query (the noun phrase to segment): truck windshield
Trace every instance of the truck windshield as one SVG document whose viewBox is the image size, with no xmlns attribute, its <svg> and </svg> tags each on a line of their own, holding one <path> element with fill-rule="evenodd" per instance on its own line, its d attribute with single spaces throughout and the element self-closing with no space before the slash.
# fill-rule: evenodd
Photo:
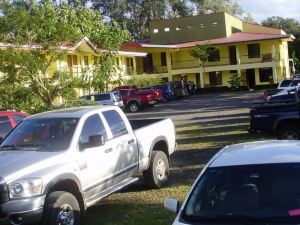
<svg viewBox="0 0 300 225">
<path fill-rule="evenodd" d="M 42 119 L 29 119 L 24 121 L 11 132 L 3 142 L 0 147 L 0 150 L 32 150 L 33 147 L 37 151 L 41 150 L 54 151 L 66 149 L 69 145 L 75 129 L 78 122 L 78 118 L 44 118 Z"/>
<path fill-rule="evenodd" d="M 272 224 L 299 224 L 300 218 L 300 163 L 291 163 L 287 164 L 272 164 L 254 165 L 232 166 L 208 168 L 195 186 L 188 200 L 181 216 L 184 221 L 205 221 L 205 224 L 223 222 L 227 223 Z"/>
</svg>

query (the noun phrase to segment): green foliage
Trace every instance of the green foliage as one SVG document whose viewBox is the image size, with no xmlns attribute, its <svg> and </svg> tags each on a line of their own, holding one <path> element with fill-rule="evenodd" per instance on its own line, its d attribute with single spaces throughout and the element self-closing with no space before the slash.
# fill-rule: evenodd
<svg viewBox="0 0 300 225">
<path fill-rule="evenodd" d="M 231 79 L 227 82 L 230 84 L 230 89 L 233 91 L 238 91 L 242 90 L 242 81 L 241 76 L 238 75 L 240 74 L 234 74 L 229 78 Z"/>
<path fill-rule="evenodd" d="M 230 14 L 235 16 L 239 16 L 242 15 L 243 11 L 241 7 L 236 0 L 190 0 L 196 4 L 196 8 L 199 14 L 203 14 L 209 12 L 214 12 L 212 13 L 221 12 L 226 12 Z"/>
<path fill-rule="evenodd" d="M 202 44 L 200 45 L 196 45 L 196 47 L 190 51 L 191 56 L 193 56 L 195 58 L 199 59 L 200 65 L 200 66 L 204 67 L 206 62 L 207 62 L 210 55 L 214 54 L 217 50 L 218 49 L 214 47 L 209 45 L 210 44 Z"/>
<path fill-rule="evenodd" d="M 62 104 L 55 106 L 53 106 L 53 109 L 60 109 L 73 107 L 88 106 L 97 106 L 97 105 L 99 106 L 100 104 L 96 102 L 87 100 L 69 100 L 71 101 L 66 101 Z"/>
<path fill-rule="evenodd" d="M 115 70 L 114 63 L 115 53 L 121 43 L 128 39 L 128 32 L 119 28 L 116 23 L 106 24 L 99 12 L 86 8 L 75 2 L 73 6 L 65 4 L 58 6 L 53 5 L 50 0 L 39 1 L 29 0 L 18 0 L 14 1 L 4 0 L 0 2 L 0 10 L 3 14 L 0 18 L 0 41 L 9 44 L 8 48 L 0 50 L 0 71 L 4 74 L 4 78 L 0 82 L 0 87 L 6 87 L 0 95 L 12 96 L 0 104 L 7 106 L 15 106 L 29 112 L 35 111 L 30 107 L 34 106 L 38 108 L 51 108 L 56 100 L 60 97 L 64 98 L 67 102 L 76 98 L 75 88 L 83 88 L 99 90 L 103 90 L 103 87 L 107 87 L 110 81 L 109 74 Z M 62 59 L 74 45 L 85 37 L 88 37 L 94 43 L 106 50 L 102 55 L 103 60 L 99 61 L 96 65 L 98 69 L 94 71 L 95 80 L 91 80 L 84 72 L 81 77 L 75 77 L 68 72 L 56 71 L 56 62 Z M 23 100 L 17 96 L 19 92 L 26 92 L 27 95 L 23 102 L 13 102 L 9 99 L 15 99 L 15 101 Z M 12 91 L 7 88 L 11 85 L 16 91 Z M 22 103 L 26 102 L 27 106 Z"/>
<path fill-rule="evenodd" d="M 131 79 L 127 80 L 124 81 L 124 85 L 136 85 L 138 87 L 145 87 L 157 85 L 162 83 L 162 81 L 159 75 L 150 75 L 152 76 L 146 75 L 139 75 L 135 76 L 132 76 Z"/>
</svg>

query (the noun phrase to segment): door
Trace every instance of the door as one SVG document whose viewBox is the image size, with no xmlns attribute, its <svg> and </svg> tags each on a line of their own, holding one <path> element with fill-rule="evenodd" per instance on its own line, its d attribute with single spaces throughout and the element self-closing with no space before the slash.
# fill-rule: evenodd
<svg viewBox="0 0 300 225">
<path fill-rule="evenodd" d="M 145 73 L 152 73 L 153 71 L 153 61 L 152 54 L 147 54 L 147 56 L 143 58 L 143 67 L 145 68 L 143 68 Z"/>
<path fill-rule="evenodd" d="M 80 149 L 78 160 L 79 166 L 80 175 L 82 183 L 82 189 L 84 190 L 86 199 L 93 197 L 94 193 L 99 193 L 101 190 L 106 189 L 109 184 L 109 178 L 112 177 L 114 165 L 116 158 L 116 153 L 113 149 L 112 145 L 112 141 L 108 141 L 108 135 L 99 114 L 94 114 L 86 119 L 83 126 L 79 139 L 79 144 L 89 143 L 89 137 L 95 135 L 102 135 L 106 141 L 103 146 Z"/>
<path fill-rule="evenodd" d="M 116 153 L 117 158 L 115 162 L 113 174 L 114 174 L 114 183 L 117 183 L 127 178 L 133 176 L 137 172 L 138 166 L 138 162 L 139 158 L 138 149 L 135 136 L 133 132 L 128 131 L 125 124 L 123 119 L 120 115 L 116 110 L 110 110 L 102 112 L 102 113 L 110 129 L 113 136 L 113 142 L 112 140 L 114 150 Z"/>
<path fill-rule="evenodd" d="M 229 51 L 230 63 L 231 65 L 235 65 L 237 64 L 236 53 L 236 46 L 229 46 Z"/>
<path fill-rule="evenodd" d="M 255 78 L 255 69 L 247 69 L 246 72 L 246 77 L 249 88 L 250 89 L 254 89 L 256 83 Z"/>
</svg>

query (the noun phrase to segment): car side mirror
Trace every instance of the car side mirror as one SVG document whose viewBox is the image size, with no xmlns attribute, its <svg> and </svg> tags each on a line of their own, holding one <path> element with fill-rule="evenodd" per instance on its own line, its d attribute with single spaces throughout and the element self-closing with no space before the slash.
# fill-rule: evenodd
<svg viewBox="0 0 300 225">
<path fill-rule="evenodd" d="M 4 138 L 2 137 L 0 137 L 0 144 L 3 142 Z"/>
<path fill-rule="evenodd" d="M 92 135 L 90 136 L 89 137 L 89 141 L 85 143 L 79 143 L 79 146 L 80 150 L 83 150 L 87 148 L 90 148 L 102 146 L 105 144 L 105 140 L 104 136 L 100 135 Z"/>
<path fill-rule="evenodd" d="M 105 139 L 103 135 L 91 135 L 93 136 L 89 136 L 89 144 L 92 146 L 90 147 L 94 147 L 103 146 L 105 143 Z"/>
<path fill-rule="evenodd" d="M 169 198 L 171 199 L 166 199 L 164 202 L 164 207 L 168 210 L 172 212 L 177 214 L 179 211 L 180 206 L 179 205 L 179 201 L 176 199 Z"/>
</svg>

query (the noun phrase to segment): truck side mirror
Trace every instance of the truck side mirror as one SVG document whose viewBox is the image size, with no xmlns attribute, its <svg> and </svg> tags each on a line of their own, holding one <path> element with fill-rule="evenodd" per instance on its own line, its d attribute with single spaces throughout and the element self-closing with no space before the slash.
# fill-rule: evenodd
<svg viewBox="0 0 300 225">
<path fill-rule="evenodd" d="M 104 136 L 100 135 L 91 135 L 93 136 L 89 136 L 89 143 L 91 146 L 92 147 L 103 146 L 105 144 L 105 140 Z"/>
</svg>

